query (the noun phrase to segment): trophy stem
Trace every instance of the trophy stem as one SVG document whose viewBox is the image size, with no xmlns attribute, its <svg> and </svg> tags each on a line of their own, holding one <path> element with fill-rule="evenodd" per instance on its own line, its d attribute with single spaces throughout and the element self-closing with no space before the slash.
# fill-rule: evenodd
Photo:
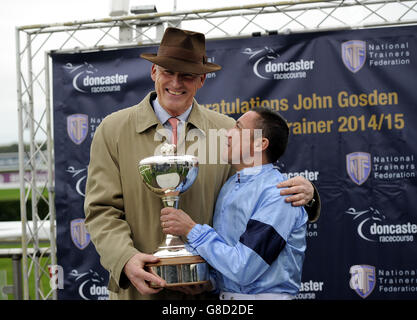
<svg viewBox="0 0 417 320">
<path fill-rule="evenodd" d="M 179 197 L 180 196 L 165 196 L 163 197 L 162 198 L 163 206 L 166 207 L 172 207 L 176 209 L 178 209 Z"/>
<path fill-rule="evenodd" d="M 176 252 L 182 250 L 188 253 L 185 249 L 185 246 L 183 241 L 180 237 L 175 235 L 174 235 L 169 234 L 165 235 L 162 243 L 159 247 L 157 252 L 155 254 L 157 255 L 166 253 L 167 249 L 170 252 Z M 179 200 L 180 196 L 165 196 L 163 197 L 162 198 L 163 206 L 166 207 L 172 207 L 177 209 L 178 207 Z"/>
</svg>

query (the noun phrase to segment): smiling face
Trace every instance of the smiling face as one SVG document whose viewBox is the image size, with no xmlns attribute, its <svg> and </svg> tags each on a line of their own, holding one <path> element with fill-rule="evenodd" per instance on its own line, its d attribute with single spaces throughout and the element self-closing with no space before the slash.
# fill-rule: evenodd
<svg viewBox="0 0 417 320">
<path fill-rule="evenodd" d="M 194 97 L 199 89 L 203 86 L 206 76 L 205 74 L 201 75 L 197 75 L 189 73 L 174 72 L 154 64 L 152 67 L 151 76 L 152 79 L 155 83 L 155 88 L 158 98 L 158 100 L 162 107 L 172 116 L 177 116 L 182 114 L 191 106 Z"/>
</svg>

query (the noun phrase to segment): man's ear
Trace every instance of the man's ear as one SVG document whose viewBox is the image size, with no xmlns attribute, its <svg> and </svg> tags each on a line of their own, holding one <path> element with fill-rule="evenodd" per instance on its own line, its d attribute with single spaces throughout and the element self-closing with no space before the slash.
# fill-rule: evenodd
<svg viewBox="0 0 417 320">
<path fill-rule="evenodd" d="M 152 64 L 151 71 L 151 77 L 154 82 L 156 79 L 156 74 L 157 70 L 156 69 L 156 65 L 154 64 Z"/>
<path fill-rule="evenodd" d="M 269 146 L 269 140 L 266 138 L 262 138 L 262 150 L 265 151 Z"/>
<path fill-rule="evenodd" d="M 254 143 L 254 148 L 255 150 L 260 152 L 264 151 L 268 148 L 269 144 L 269 140 L 267 138 L 263 137 L 262 138 L 256 139 Z"/>
<path fill-rule="evenodd" d="M 262 138 L 262 151 L 265 151 L 269 146 L 269 140 L 266 138 Z"/>
<path fill-rule="evenodd" d="M 200 75 L 200 81 L 199 88 L 201 88 L 203 86 L 206 79 L 206 74 L 202 74 L 204 75 Z"/>
</svg>

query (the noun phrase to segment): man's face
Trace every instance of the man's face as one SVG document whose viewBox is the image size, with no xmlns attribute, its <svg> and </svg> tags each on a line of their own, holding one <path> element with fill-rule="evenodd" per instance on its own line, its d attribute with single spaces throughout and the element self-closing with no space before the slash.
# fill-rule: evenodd
<svg viewBox="0 0 417 320">
<path fill-rule="evenodd" d="M 253 111 L 248 111 L 239 118 L 233 128 L 229 129 L 226 135 L 227 139 L 227 144 L 223 150 L 222 155 L 223 160 L 231 164 L 247 164 L 252 161 L 251 159 L 254 155 L 254 130 L 258 128 L 256 128 L 257 120 L 259 117 L 257 113 Z M 257 130 L 255 135 L 259 135 L 261 129 Z"/>
<path fill-rule="evenodd" d="M 193 99 L 196 94 L 197 90 L 203 86 L 206 76 L 204 75 L 197 75 L 189 73 L 174 72 L 157 65 L 153 65 L 152 68 L 151 76 L 155 84 L 155 90 L 156 90 L 159 102 L 164 109 L 168 111 L 173 116 L 181 115 L 192 103 Z"/>
</svg>

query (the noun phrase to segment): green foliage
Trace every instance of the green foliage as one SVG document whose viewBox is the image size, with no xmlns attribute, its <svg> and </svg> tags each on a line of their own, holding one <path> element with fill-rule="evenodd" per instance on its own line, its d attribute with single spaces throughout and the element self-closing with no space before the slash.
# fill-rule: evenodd
<svg viewBox="0 0 417 320">
<path fill-rule="evenodd" d="M 9 153 L 18 152 L 18 144 L 16 143 L 13 144 L 0 146 L 0 153 Z M 30 148 L 31 147 L 27 144 L 24 145 L 24 150 L 27 152 L 29 152 Z M 44 143 L 41 148 L 41 150 L 46 150 L 46 143 Z M 36 142 L 37 145 L 41 145 L 41 142 Z"/>
<path fill-rule="evenodd" d="M 20 193 L 19 189 L 2 189 L 0 192 L 0 221 L 17 221 L 21 220 L 20 213 Z M 43 219 L 48 214 L 49 210 L 48 204 L 44 201 L 40 200 L 37 206 L 39 218 Z M 30 220 L 32 219 L 31 209 L 32 205 L 29 197 L 29 199 L 26 204 L 27 219 Z M 45 191 L 44 194 L 45 198 L 47 198 L 47 194 Z"/>
<path fill-rule="evenodd" d="M 11 201 L 0 201 L 0 221 L 17 221 L 21 220 L 20 213 L 20 200 L 13 200 Z M 38 203 L 38 215 L 41 220 L 49 213 L 49 208 L 47 204 L 43 201 Z M 26 204 L 27 219 L 32 221 L 31 206 L 31 201 Z"/>
<path fill-rule="evenodd" d="M 0 192 L 0 201 L 6 201 L 15 200 L 19 200 L 20 196 L 20 190 L 18 189 L 1 189 Z"/>
<path fill-rule="evenodd" d="M 0 153 L 9 153 L 18 152 L 18 144 L 16 143 L 14 144 L 9 145 L 5 146 L 7 145 L 3 146 L 0 146 Z"/>
</svg>

